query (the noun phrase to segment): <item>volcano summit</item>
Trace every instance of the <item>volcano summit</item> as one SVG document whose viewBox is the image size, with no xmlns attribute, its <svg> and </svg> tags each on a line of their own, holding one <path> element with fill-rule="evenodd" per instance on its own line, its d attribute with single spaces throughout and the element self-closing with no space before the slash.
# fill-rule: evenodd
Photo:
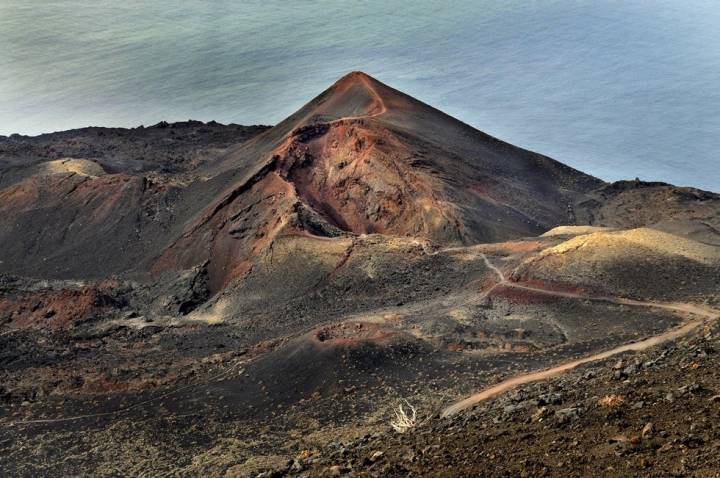
<svg viewBox="0 0 720 478">
<path fill-rule="evenodd" d="M 581 368 L 606 367 L 606 361 L 700 333 L 712 335 L 720 306 L 720 196 L 712 192 L 638 180 L 607 183 L 547 157 L 495 139 L 363 73 L 353 71 L 276 126 L 244 126 L 192 121 L 127 129 L 95 127 L 31 137 L 0 137 L 0 437 L 3 469 L 15 477 L 41 474 L 251 476 L 346 474 L 390 476 L 411 472 L 441 474 L 439 469 L 417 468 L 417 460 L 352 451 L 346 461 L 338 443 L 393 449 L 398 440 L 389 424 L 398 400 L 409 401 L 423 418 L 421 427 L 433 427 L 511 389 Z M 458 475 L 475 473 L 472 465 L 457 465 Z"/>
</svg>

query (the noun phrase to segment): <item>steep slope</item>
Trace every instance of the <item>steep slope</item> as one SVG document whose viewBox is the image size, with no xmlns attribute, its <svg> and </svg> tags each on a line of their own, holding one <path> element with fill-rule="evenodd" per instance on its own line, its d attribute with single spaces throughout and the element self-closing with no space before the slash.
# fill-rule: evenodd
<svg viewBox="0 0 720 478">
<path fill-rule="evenodd" d="M 93 176 L 72 171 L 62 171 L 49 175 L 39 173 L 0 190 L 0 242 L 3 246 L 0 252 L 1 272 L 38 277 L 72 278 L 83 277 L 103 277 L 115 271 L 128 270 L 144 258 L 146 245 L 139 233 L 142 229 L 146 238 L 159 235 L 158 225 L 168 217 L 163 207 L 163 198 L 168 192 L 168 188 L 143 177 L 124 174 Z"/>
<path fill-rule="evenodd" d="M 472 244 L 538 234 L 554 226 L 576 221 L 572 205 L 587 199 L 586 193 L 604 183 L 545 157 L 512 146 L 488 136 L 358 71 L 348 74 L 280 124 L 236 148 L 203 172 L 217 181 L 227 181 L 228 187 L 199 215 L 186 224 L 180 238 L 172 241 L 153 269 L 158 272 L 208 262 L 212 288 L 216 291 L 249 270 L 249 259 L 271 245 L 277 235 L 297 232 L 326 235 L 375 233 L 419 237 L 446 244 Z M 239 180 L 227 180 L 234 174 Z"/>
<path fill-rule="evenodd" d="M 213 167 L 215 172 L 249 166 L 248 162 L 267 160 L 268 151 L 279 157 L 302 198 L 329 208 L 323 215 L 340 227 L 357 233 L 384 232 L 403 235 L 414 233 L 443 242 L 486 242 L 542 232 L 555 225 L 574 222 L 573 203 L 590 189 L 600 186 L 602 182 L 543 156 L 520 149 L 493 138 L 360 72 L 353 72 L 341 79 L 282 123 L 232 152 L 220 163 Z M 392 203 L 401 204 L 395 210 Z"/>
<path fill-rule="evenodd" d="M 126 131 L 97 129 L 80 130 L 76 140 L 69 132 L 29 139 L 7 138 L 0 160 L 0 240 L 9 246 L 0 250 L 1 273 L 56 278 L 83 278 L 122 274 L 178 272 L 201 266 L 207 273 L 209 287 L 214 294 L 250 270 L 253 257 L 270 253 L 276 237 L 299 234 L 329 237 L 373 233 L 413 237 L 450 245 L 492 242 L 538 235 L 558 225 L 588 224 L 623 227 L 652 226 L 714 245 L 718 240 L 717 195 L 672 186 L 637 183 L 608 184 L 541 155 L 517 148 L 487 135 L 358 71 L 348 74 L 274 128 L 262 129 L 192 122 Z M 176 143 L 193 149 L 188 158 L 175 157 Z M 237 137 L 238 145 L 227 147 L 231 137 Z M 659 197 L 666 202 L 648 208 Z M 147 146 L 140 155 L 141 141 Z M 89 139 L 99 136 L 95 146 Z"/>
<path fill-rule="evenodd" d="M 30 137 L 15 135 L 0 139 L 0 273 L 34 277 L 67 279 L 98 278 L 124 273 L 143 273 L 156 258 L 170 237 L 177 234 L 173 228 L 199 212 L 217 192 L 215 181 L 197 181 L 196 164 L 215 160 L 230 144 L 234 145 L 258 134 L 268 128 L 188 121 L 174 124 L 163 123 L 147 128 L 88 128 Z"/>
</svg>

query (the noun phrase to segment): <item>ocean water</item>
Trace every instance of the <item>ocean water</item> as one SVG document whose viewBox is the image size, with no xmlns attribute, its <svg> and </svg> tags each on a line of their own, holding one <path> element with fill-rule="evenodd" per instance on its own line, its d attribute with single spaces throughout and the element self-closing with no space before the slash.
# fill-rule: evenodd
<svg viewBox="0 0 720 478">
<path fill-rule="evenodd" d="M 498 138 L 545 154 L 607 180 L 637 177 L 720 191 L 720 3 L 716 0 L 597 0 L 577 1 L 473 0 L 361 1 L 291 0 L 140 1 L 0 0 L 0 134 L 35 134 L 90 125 L 127 126 L 193 118 L 246 124 L 277 123 L 349 70 L 362 70 Z"/>
</svg>

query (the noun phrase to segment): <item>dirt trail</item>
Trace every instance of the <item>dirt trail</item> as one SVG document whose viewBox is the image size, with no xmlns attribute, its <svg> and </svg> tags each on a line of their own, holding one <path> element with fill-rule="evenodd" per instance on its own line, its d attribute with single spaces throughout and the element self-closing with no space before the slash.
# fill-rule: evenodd
<svg viewBox="0 0 720 478">
<path fill-rule="evenodd" d="M 380 116 L 387 112 L 387 108 L 384 102 L 373 86 L 368 80 L 366 76 L 360 76 L 360 80 L 366 87 L 373 96 L 373 100 L 379 107 L 379 111 L 375 113 L 351 116 L 342 117 L 328 123 L 329 124 L 337 123 L 342 122 L 348 120 L 352 120 L 372 118 Z"/>
<path fill-rule="evenodd" d="M 650 307 L 699 316 L 702 319 L 697 319 L 658 335 L 640 341 L 627 344 L 602 352 L 568 362 L 548 369 L 519 375 L 505 380 L 453 404 L 442 411 L 441 416 L 445 417 L 453 415 L 478 403 L 520 385 L 551 378 L 584 364 L 605 359 L 629 351 L 641 351 L 656 345 L 679 338 L 689 333 L 708 321 L 720 319 L 720 311 L 690 303 L 667 303 L 649 302 L 617 297 L 591 296 L 570 292 L 554 291 L 510 281 L 505 276 L 501 269 L 494 265 L 485 254 L 479 253 L 482 259 L 490 270 L 498 277 L 498 282 L 482 292 L 481 297 L 485 297 L 498 287 L 516 288 L 553 296 L 586 300 L 601 301 L 624 305 Z M 0 421 L 0 426 L 16 426 L 65 422 L 97 417 L 123 414 L 139 407 L 162 399 L 179 392 L 200 385 L 190 384 L 138 403 L 112 411 L 58 418 L 10 421 Z M 239 361 L 221 372 L 209 377 L 208 383 L 213 381 L 220 380 L 234 372 L 245 361 Z M 455 251 L 467 250 L 467 247 L 452 247 L 425 253 L 431 255 Z"/>
<path fill-rule="evenodd" d="M 607 302 L 624 305 L 648 307 L 695 315 L 702 318 L 697 319 L 658 335 L 640 341 L 627 344 L 602 352 L 578 359 L 544 370 L 523 374 L 510 378 L 461 400 L 446 408 L 442 413 L 441 417 L 447 417 L 466 409 L 482 401 L 509 390 L 520 385 L 551 378 L 584 364 L 609 358 L 615 355 L 630 351 L 641 351 L 668 341 L 674 340 L 689 333 L 708 321 L 720 319 L 720 311 L 689 303 L 668 303 L 650 302 L 616 297 L 598 296 L 591 296 L 570 292 L 553 291 L 509 281 L 501 270 L 490 262 L 485 254 L 481 254 L 484 261 L 500 280 L 482 294 L 487 296 L 491 291 L 500 286 L 522 289 L 538 293 L 560 297 Z"/>
</svg>

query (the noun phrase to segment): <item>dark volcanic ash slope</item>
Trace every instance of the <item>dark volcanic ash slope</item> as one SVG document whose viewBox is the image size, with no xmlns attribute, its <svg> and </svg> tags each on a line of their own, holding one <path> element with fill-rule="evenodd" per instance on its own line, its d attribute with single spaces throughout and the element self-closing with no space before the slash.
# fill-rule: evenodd
<svg viewBox="0 0 720 478">
<path fill-rule="evenodd" d="M 192 122 L 130 130 L 92 128 L 31 138 L 3 137 L 0 176 L 0 241 L 8 246 L 0 249 L 0 262 L 5 273 L 48 278 L 100 278 L 111 274 L 178 271 L 205 265 L 213 294 L 249 271 L 251 258 L 269 249 L 277 236 L 299 233 L 330 237 L 345 234 L 374 233 L 418 237 L 445 244 L 470 244 L 537 235 L 560 224 L 625 225 L 634 216 L 632 227 L 660 223 L 669 228 L 688 230 L 682 221 L 692 221 L 700 230 L 719 226 L 705 219 L 718 203 L 716 195 L 666 186 L 642 189 L 643 183 L 614 188 L 551 159 L 501 142 L 357 71 L 346 76 L 274 128 L 227 126 Z M 632 210 L 660 195 L 678 199 L 677 208 L 652 208 L 641 216 Z M 688 202 L 703 202 L 688 216 Z"/>
<path fill-rule="evenodd" d="M 585 201 L 576 208 L 579 212 L 578 223 L 582 223 L 621 228 L 634 228 L 647 226 L 673 234 L 680 235 L 710 245 L 720 245 L 720 195 L 688 187 L 677 187 L 669 184 L 656 182 L 636 181 L 620 181 L 605 185 L 591 193 L 591 199 Z"/>
<path fill-rule="evenodd" d="M 245 126 L 234 124 L 225 125 L 212 121 L 205 123 L 193 120 L 173 123 L 161 122 L 150 127 L 122 128 L 91 127 L 33 136 L 13 135 L 8 137 L 0 136 L 0 170 L 3 178 L 12 174 L 13 168 L 21 169 L 36 163 L 67 158 L 95 160 L 108 172 L 143 172 L 158 171 L 168 173 L 190 171 L 207 162 L 211 162 L 221 156 L 226 149 L 253 137 L 269 128 L 268 126 Z"/>
<path fill-rule="evenodd" d="M 277 474 L 301 472 L 326 445 L 385 430 L 401 396 L 417 405 L 424 417 L 503 378 L 552 366 L 663 333 L 719 303 L 720 196 L 688 188 L 635 181 L 607 184 L 545 157 L 496 140 L 361 73 L 351 73 L 273 129 L 191 123 L 130 130 L 87 129 L 32 138 L 0 138 L 0 469 L 18 477 L 51 474 L 103 476 L 132 475 L 245 476 L 279 467 Z M 359 471 L 370 466 L 363 449 L 351 461 L 331 455 L 305 473 Z M 442 466 L 423 441 L 416 466 Z M 370 474 L 389 474 L 371 466 Z"/>
<path fill-rule="evenodd" d="M 309 234 L 321 236 L 372 233 L 417 237 L 443 244 L 470 244 L 537 235 L 561 224 L 597 224 L 630 227 L 657 224 L 684 234 L 689 222 L 700 228 L 715 227 L 718 196 L 691 189 L 641 183 L 609 185 L 546 157 L 513 146 L 486 135 L 360 72 L 350 73 L 277 126 L 230 150 L 222 160 L 208 165 L 203 173 L 213 177 L 214 186 L 228 185 L 204 210 L 185 224 L 154 265 L 154 271 L 182 269 L 207 262 L 213 293 L 250 270 L 252 258 L 271 247 L 275 238 L 287 234 Z M 634 214 L 642 207 L 644 215 Z"/>
<path fill-rule="evenodd" d="M 172 231 L 172 225 L 197 212 L 205 203 L 191 199 L 213 190 L 199 178 L 196 170 L 199 164 L 216 161 L 229 146 L 253 137 L 267 128 L 191 121 L 171 124 L 163 123 L 147 128 L 88 128 L 32 137 L 15 135 L 0 138 L 0 245 L 0 272 L 43 278 L 101 278 L 113 274 L 147 270 Z"/>
<path fill-rule="evenodd" d="M 215 292 L 250 269 L 249 259 L 272 243 L 273 238 L 289 231 L 333 236 L 342 233 L 374 233 L 420 237 L 447 244 L 465 244 L 538 234 L 556 225 L 575 222 L 573 204 L 589 199 L 586 194 L 603 182 L 542 156 L 505 144 L 387 86 L 362 73 L 350 73 L 276 127 L 233 149 L 226 157 L 206 169 L 218 182 L 235 174 L 242 179 L 228 182 L 228 187 L 204 211 L 187 223 L 179 238 L 173 240 L 155 265 L 155 271 L 186 268 L 208 260 L 210 281 Z"/>
<path fill-rule="evenodd" d="M 533 477 L 601 476 L 606 477 L 646 476 L 659 477 L 674 476 L 713 477 L 720 467 L 720 456 L 716 452 L 720 437 L 720 373 L 720 344 L 717 324 L 678 342 L 631 357 L 610 361 L 544 382 L 525 385 L 481 404 L 470 412 L 445 420 L 434 418 L 408 433 L 398 434 L 391 431 L 329 445 L 310 460 L 303 460 L 293 469 L 279 467 L 280 476 L 314 477 L 321 476 L 372 477 L 426 476 L 431 477 Z"/>
<path fill-rule="evenodd" d="M 479 242 L 505 239 L 547 230 L 555 225 L 573 222 L 572 203 L 579 197 L 602 182 L 543 156 L 520 149 L 491 137 L 362 73 L 356 72 L 346 76 L 275 128 L 241 146 L 218 165 L 219 169 L 232 168 L 253 156 L 268 159 L 263 150 L 271 150 L 280 163 L 280 168 L 297 189 L 300 196 L 331 222 L 357 233 L 376 232 L 403 235 L 419 235 L 442 242 Z"/>
</svg>

